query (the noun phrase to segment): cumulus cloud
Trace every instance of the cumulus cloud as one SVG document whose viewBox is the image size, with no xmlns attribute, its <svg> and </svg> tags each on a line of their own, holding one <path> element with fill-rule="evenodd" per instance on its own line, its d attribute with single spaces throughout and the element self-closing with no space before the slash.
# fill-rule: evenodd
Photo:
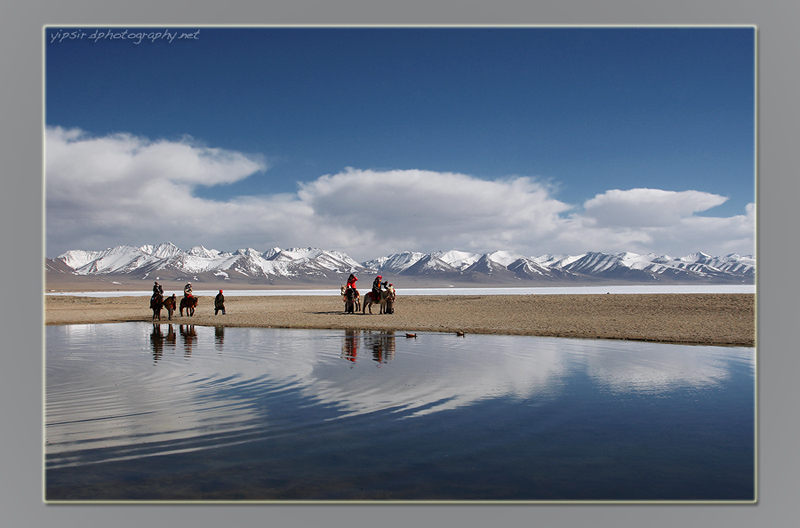
<svg viewBox="0 0 800 528">
<path fill-rule="evenodd" d="M 638 188 L 629 190 L 609 190 L 585 202 L 584 207 L 586 220 L 594 221 L 598 227 L 615 227 L 638 228 L 663 227 L 673 226 L 682 219 L 699 212 L 705 211 L 726 201 L 725 197 L 709 193 L 690 190 L 678 192 L 655 189 Z"/>
<path fill-rule="evenodd" d="M 753 254 L 755 246 L 755 204 L 747 204 L 745 214 L 731 217 L 708 217 L 697 215 L 728 200 L 724 196 L 691 190 L 678 192 L 655 189 L 642 189 L 608 191 L 584 202 L 583 212 L 572 216 L 568 222 L 569 226 L 558 235 L 562 245 L 574 247 L 591 239 L 597 247 L 645 253 L 651 252 L 681 255 L 695 251 L 704 251 L 722 255 L 733 253 Z"/>
<path fill-rule="evenodd" d="M 362 243 L 385 252 L 401 249 L 458 248 L 479 250 L 525 244 L 538 239 L 543 239 L 558 229 L 560 213 L 570 210 L 570 206 L 551 197 L 546 187 L 529 178 L 522 177 L 495 181 L 487 181 L 461 174 L 414 170 L 376 171 L 349 169 L 339 174 L 324 176 L 301 186 L 298 197 L 313 209 L 322 222 L 341 226 L 348 239 L 354 237 Z"/>
<path fill-rule="evenodd" d="M 301 246 L 314 246 L 345 251 L 359 261 L 403 250 L 428 251 L 458 249 L 478 252 L 506 249 L 533 256 L 549 253 L 580 253 L 588 250 L 653 252 L 679 254 L 695 251 L 752 253 L 755 219 L 753 205 L 743 215 L 726 218 L 703 217 L 699 214 L 727 200 L 722 196 L 695 191 L 675 192 L 652 189 L 610 190 L 585 202 L 582 209 L 556 199 L 554 187 L 533 178 L 521 176 L 489 181 L 464 174 L 414 170 L 383 171 L 348 169 L 299 184 L 296 193 L 239 197 L 221 202 L 195 196 L 198 187 L 233 183 L 269 170 L 263 159 L 236 152 L 206 147 L 188 139 L 179 141 L 154 141 L 125 134 L 91 137 L 78 129 L 47 128 L 45 174 L 48 257 L 70 249 L 101 249 L 115 245 L 172 242 L 187 249 L 197 244 L 222 250 Z"/>
</svg>

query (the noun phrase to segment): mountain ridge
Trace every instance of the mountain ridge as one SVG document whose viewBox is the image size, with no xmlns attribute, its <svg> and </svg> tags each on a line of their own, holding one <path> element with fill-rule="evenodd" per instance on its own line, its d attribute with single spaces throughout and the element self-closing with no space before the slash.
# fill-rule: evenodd
<svg viewBox="0 0 800 528">
<path fill-rule="evenodd" d="M 186 251 L 169 242 L 140 246 L 122 245 L 100 251 L 70 250 L 45 262 L 47 281 L 100 278 L 110 282 L 156 280 L 192 281 L 217 286 L 224 284 L 247 286 L 288 286 L 343 284 L 349 274 L 364 275 L 381 274 L 390 281 L 395 280 L 410 284 L 468 285 L 473 284 L 506 286 L 513 285 L 525 286 L 600 283 L 653 284 L 663 283 L 754 284 L 756 264 L 754 257 L 732 254 L 720 257 L 698 252 L 680 257 L 626 252 L 608 253 L 592 251 L 577 255 L 545 255 L 532 257 L 505 250 L 482 253 L 454 250 L 426 253 L 407 251 L 359 262 L 343 252 L 310 247 L 280 248 L 274 247 L 264 251 L 248 248 L 227 252 L 195 246 Z"/>
</svg>

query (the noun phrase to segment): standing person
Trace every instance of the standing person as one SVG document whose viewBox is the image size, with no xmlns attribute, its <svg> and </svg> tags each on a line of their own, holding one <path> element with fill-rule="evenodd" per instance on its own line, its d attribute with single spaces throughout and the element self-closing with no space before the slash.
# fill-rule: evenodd
<svg viewBox="0 0 800 528">
<path fill-rule="evenodd" d="M 187 297 L 192 297 L 193 292 L 192 291 L 192 285 L 189 281 L 184 288 L 184 296 Z"/>
<path fill-rule="evenodd" d="M 224 301 L 223 290 L 219 290 L 219 292 L 215 298 L 215 304 L 214 302 L 215 310 L 215 314 L 216 316 L 220 310 L 224 316 L 226 313 L 224 305 Z"/>
</svg>

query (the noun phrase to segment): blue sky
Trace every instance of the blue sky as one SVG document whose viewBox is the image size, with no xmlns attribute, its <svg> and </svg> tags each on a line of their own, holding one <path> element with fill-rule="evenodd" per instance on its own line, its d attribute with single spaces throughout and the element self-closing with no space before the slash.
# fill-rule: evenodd
<svg viewBox="0 0 800 528">
<path fill-rule="evenodd" d="M 374 27 L 294 27 L 222 28 L 200 27 L 45 27 L 46 213 L 47 256 L 53 257 L 69 249 L 91 249 L 171 241 L 186 249 L 197 244 L 220 250 L 304 246 L 343 250 L 360 261 L 404 250 L 514 250 L 526 255 L 623 250 L 678 255 L 694 252 L 754 254 L 755 248 L 755 93 L 754 28 Z"/>
</svg>

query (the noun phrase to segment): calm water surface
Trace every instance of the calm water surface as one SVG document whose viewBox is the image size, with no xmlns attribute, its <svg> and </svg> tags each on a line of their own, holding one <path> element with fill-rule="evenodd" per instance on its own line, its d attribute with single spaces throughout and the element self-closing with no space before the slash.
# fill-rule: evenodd
<svg viewBox="0 0 800 528">
<path fill-rule="evenodd" d="M 143 323 L 46 326 L 45 478 L 47 500 L 313 500 L 661 501 L 752 501 L 755 495 L 754 348 L 696 347 L 618 341 L 418 333 L 416 339 L 397 333 L 225 328 Z"/>
</svg>

